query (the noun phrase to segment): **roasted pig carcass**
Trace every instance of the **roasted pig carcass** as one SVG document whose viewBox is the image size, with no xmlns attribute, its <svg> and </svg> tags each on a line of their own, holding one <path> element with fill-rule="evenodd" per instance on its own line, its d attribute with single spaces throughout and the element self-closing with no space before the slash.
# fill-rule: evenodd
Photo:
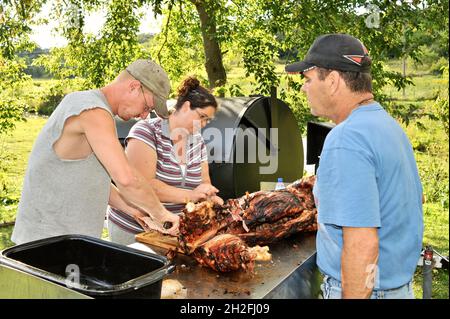
<svg viewBox="0 0 450 319">
<path fill-rule="evenodd" d="M 245 195 L 237 199 L 229 199 L 222 206 L 208 202 L 188 203 L 180 217 L 180 228 L 179 244 L 186 253 L 190 253 L 217 234 L 229 233 L 239 236 L 250 244 L 267 244 L 289 236 L 300 231 L 313 231 L 317 229 L 317 212 L 314 202 L 312 191 L 316 176 L 309 176 L 288 185 L 286 189 L 274 191 L 260 191 Z"/>
<path fill-rule="evenodd" d="M 288 185 L 286 189 L 293 194 L 300 200 L 302 201 L 302 206 L 310 210 L 315 208 L 315 204 L 313 195 L 312 190 L 316 179 L 315 174 L 311 176 L 305 177 Z"/>
<path fill-rule="evenodd" d="M 199 246 L 215 236 L 222 228 L 226 227 L 227 223 L 228 214 L 223 213 L 223 208 L 218 205 L 208 201 L 205 201 L 195 204 L 191 202 L 187 204 L 180 217 L 180 222 L 178 240 L 180 247 L 184 252 L 189 254 Z"/>
<path fill-rule="evenodd" d="M 284 217 L 300 213 L 306 208 L 302 199 L 297 197 L 295 193 L 292 193 L 287 190 L 281 190 L 277 191 L 262 191 L 247 195 L 242 197 L 240 201 L 244 203 L 241 217 L 246 225 L 251 228 L 254 225 L 266 223 L 272 223 Z"/>
<path fill-rule="evenodd" d="M 219 271 L 230 271 L 220 269 L 252 269 L 252 259 L 248 251 L 248 245 L 266 245 L 299 232 L 313 231 L 317 230 L 317 212 L 314 201 L 312 190 L 316 177 L 306 177 L 287 186 L 285 190 L 267 191 L 262 191 L 246 194 L 240 198 L 227 200 L 222 206 L 208 202 L 188 203 L 180 216 L 180 233 L 178 239 L 179 245 L 185 253 L 192 254 L 201 263 Z M 226 256 L 233 256 L 227 263 Z"/>
<path fill-rule="evenodd" d="M 248 245 L 264 245 L 278 241 L 281 239 L 286 238 L 294 234 L 301 232 L 316 231 L 317 229 L 317 211 L 315 210 L 303 210 L 301 213 L 286 217 L 272 223 L 265 223 L 257 225 L 249 230 L 248 232 L 244 231 L 240 226 L 236 227 L 230 227 L 225 230 L 224 231 L 230 234 L 234 234 L 244 240 Z"/>
<path fill-rule="evenodd" d="M 262 191 L 251 194 L 247 194 L 239 199 L 241 210 L 240 215 L 243 221 L 242 223 L 229 223 L 226 228 L 218 232 L 220 233 L 227 233 L 236 235 L 243 239 L 247 244 L 253 245 L 258 244 L 263 245 L 271 243 L 299 232 L 313 231 L 317 230 L 317 210 L 315 206 L 312 190 L 315 180 L 315 176 L 306 177 L 287 186 L 286 190 L 270 191 Z"/>
<path fill-rule="evenodd" d="M 251 272 L 253 272 L 255 260 L 271 260 L 271 256 L 268 252 L 268 247 L 261 247 L 257 246 L 249 248 L 243 240 L 236 236 L 228 234 L 223 234 L 216 236 L 200 246 L 192 253 L 192 255 L 200 265 L 209 267 L 219 272 L 226 272 L 235 271 L 241 269 Z"/>
</svg>

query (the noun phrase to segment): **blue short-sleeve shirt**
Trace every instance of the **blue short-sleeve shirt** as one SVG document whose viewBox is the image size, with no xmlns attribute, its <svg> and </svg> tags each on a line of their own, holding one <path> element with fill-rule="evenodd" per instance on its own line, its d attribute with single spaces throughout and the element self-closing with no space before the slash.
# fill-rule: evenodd
<svg viewBox="0 0 450 319">
<path fill-rule="evenodd" d="M 341 281 L 342 227 L 372 227 L 377 228 L 379 239 L 378 275 L 374 289 L 390 289 L 402 286 L 412 279 L 421 251 L 423 231 L 422 204 L 422 189 L 412 148 L 407 136 L 395 120 L 377 102 L 356 108 L 346 120 L 339 124 L 328 134 L 321 154 L 314 194 L 318 208 L 317 263 L 322 272 Z"/>
</svg>

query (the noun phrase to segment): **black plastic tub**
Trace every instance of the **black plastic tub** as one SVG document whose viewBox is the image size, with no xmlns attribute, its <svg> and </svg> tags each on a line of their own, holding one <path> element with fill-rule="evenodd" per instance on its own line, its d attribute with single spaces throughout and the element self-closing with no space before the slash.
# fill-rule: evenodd
<svg viewBox="0 0 450 319">
<path fill-rule="evenodd" d="M 1 252 L 0 263 L 23 272 L 39 277 L 69 288 L 91 297 L 98 298 L 145 298 L 156 299 L 160 298 L 163 277 L 174 270 L 174 266 L 163 256 L 137 250 L 128 247 L 87 236 L 77 235 L 65 235 L 40 240 L 15 246 Z"/>
</svg>

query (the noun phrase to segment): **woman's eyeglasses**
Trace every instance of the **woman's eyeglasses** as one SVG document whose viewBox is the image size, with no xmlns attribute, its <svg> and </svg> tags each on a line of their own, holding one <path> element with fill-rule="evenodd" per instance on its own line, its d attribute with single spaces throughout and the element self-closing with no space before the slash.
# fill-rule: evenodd
<svg viewBox="0 0 450 319">
<path fill-rule="evenodd" d="M 214 119 L 209 117 L 205 114 L 200 112 L 196 109 L 194 109 L 199 116 L 201 121 L 205 121 L 207 125 L 208 124 Z"/>
</svg>

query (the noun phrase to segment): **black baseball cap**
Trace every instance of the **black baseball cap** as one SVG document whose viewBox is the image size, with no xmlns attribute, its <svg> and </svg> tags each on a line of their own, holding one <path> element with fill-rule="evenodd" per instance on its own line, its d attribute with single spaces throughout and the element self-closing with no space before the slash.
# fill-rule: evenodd
<svg viewBox="0 0 450 319">
<path fill-rule="evenodd" d="M 368 51 L 361 41 L 354 37 L 347 34 L 328 34 L 317 37 L 308 51 L 303 61 L 297 62 L 286 66 L 285 69 L 287 73 L 302 73 L 313 67 L 318 67 L 335 70 L 370 73 L 371 60 L 368 54 Z"/>
</svg>

